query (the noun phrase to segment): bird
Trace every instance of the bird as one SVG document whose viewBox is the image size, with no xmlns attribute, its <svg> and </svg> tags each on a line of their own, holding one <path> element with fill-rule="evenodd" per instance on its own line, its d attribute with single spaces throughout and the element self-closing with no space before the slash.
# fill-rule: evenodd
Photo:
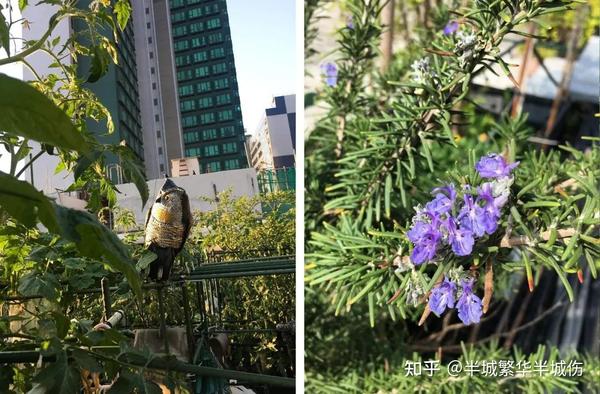
<svg viewBox="0 0 600 394">
<path fill-rule="evenodd" d="M 163 281 L 168 279 L 175 258 L 181 251 L 188 237 L 192 223 L 192 217 L 188 195 L 184 189 L 177 186 L 171 179 L 167 178 L 161 188 L 154 202 L 147 212 L 145 227 L 145 248 L 158 256 L 151 262 L 148 277 L 155 281 Z"/>
</svg>

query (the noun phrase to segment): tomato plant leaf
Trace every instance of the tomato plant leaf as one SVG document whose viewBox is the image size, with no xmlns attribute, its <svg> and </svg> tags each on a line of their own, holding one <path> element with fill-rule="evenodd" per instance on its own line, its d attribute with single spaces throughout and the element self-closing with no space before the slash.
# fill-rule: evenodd
<svg viewBox="0 0 600 394">
<path fill-rule="evenodd" d="M 134 293 L 141 298 L 141 283 L 140 278 L 131 259 L 129 252 L 123 243 L 118 239 L 116 235 L 99 222 L 95 217 L 88 213 L 67 208 L 60 206 L 56 207 L 58 221 L 62 230 L 62 235 L 69 240 L 75 242 L 78 249 L 82 255 L 101 261 L 111 268 L 124 274 Z"/>
<path fill-rule="evenodd" d="M 5 211 L 22 224 L 28 227 L 32 227 L 36 224 L 38 219 L 50 230 L 55 232 L 58 230 L 58 226 L 53 206 L 49 199 L 27 182 L 19 180 L 7 174 L 0 173 L 0 205 Z"/>
<path fill-rule="evenodd" d="M 86 153 L 90 150 L 83 136 L 75 127 L 67 115 L 43 94 L 27 83 L 0 73 L 0 91 L 11 93 L 0 95 L 0 129 L 8 133 L 55 146 L 61 148 Z"/>
</svg>

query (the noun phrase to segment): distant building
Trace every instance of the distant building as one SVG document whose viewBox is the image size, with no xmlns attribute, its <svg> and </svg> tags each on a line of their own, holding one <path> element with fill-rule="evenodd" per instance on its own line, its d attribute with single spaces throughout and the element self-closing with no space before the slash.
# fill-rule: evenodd
<svg viewBox="0 0 600 394">
<path fill-rule="evenodd" d="M 184 154 L 179 157 L 196 157 L 200 164 L 201 173 L 222 171 L 249 167 L 244 144 L 244 133 L 228 14 L 226 0 L 170 0 L 170 18 L 181 121 L 183 132 Z"/>
<path fill-rule="evenodd" d="M 144 154 L 139 95 L 135 44 L 132 23 L 128 23 L 124 31 L 118 30 L 118 38 L 117 49 L 119 65 L 110 64 L 105 75 L 98 81 L 84 83 L 84 87 L 92 91 L 111 114 L 115 129 L 114 133 L 108 134 L 104 120 L 97 122 L 90 119 L 88 123 L 88 128 L 101 143 L 117 145 L 124 140 L 140 160 L 144 161 Z M 71 34 L 76 36 L 82 45 L 91 45 L 86 36 L 78 34 L 88 29 L 88 25 L 79 18 L 73 18 L 71 22 Z M 124 182 L 117 157 L 108 157 L 109 175 L 114 182 Z M 88 77 L 92 57 L 82 57 L 78 58 L 77 69 L 78 76 L 84 80 Z M 81 8 L 88 8 L 92 0 L 80 0 L 76 5 Z"/>
<path fill-rule="evenodd" d="M 200 164 L 196 158 L 179 158 L 171 161 L 171 172 L 173 177 L 188 176 L 193 175 L 197 175 L 201 174 L 200 168 Z"/>
<path fill-rule="evenodd" d="M 274 97 L 273 102 L 273 107 L 265 110 L 265 113 L 255 133 L 249 137 L 248 141 L 251 165 L 258 170 L 287 168 L 295 167 L 296 133 L 295 124 L 296 116 L 295 99 L 295 95 L 288 95 Z"/>
<path fill-rule="evenodd" d="M 169 166 L 172 159 L 183 157 L 183 144 L 177 90 L 177 86 L 169 12 L 169 3 L 165 0 L 132 0 L 132 19 L 135 41 L 135 51 L 136 55 L 144 151 L 144 162 L 148 179 L 154 179 L 161 178 L 165 175 L 171 175 Z"/>
</svg>

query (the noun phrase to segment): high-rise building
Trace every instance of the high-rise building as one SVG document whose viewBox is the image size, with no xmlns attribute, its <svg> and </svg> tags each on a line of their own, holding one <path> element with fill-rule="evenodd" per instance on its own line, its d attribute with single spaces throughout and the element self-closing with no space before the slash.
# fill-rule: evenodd
<svg viewBox="0 0 600 394">
<path fill-rule="evenodd" d="M 296 116 L 295 101 L 295 95 L 288 95 L 274 97 L 273 102 L 273 107 L 266 109 L 257 129 L 254 134 L 250 136 L 249 141 L 250 160 L 253 167 L 258 170 L 288 168 L 295 167 L 296 132 L 295 125 Z"/>
<path fill-rule="evenodd" d="M 129 146 L 140 160 L 144 161 L 144 154 L 137 72 L 135 43 L 132 23 L 128 23 L 124 31 L 118 30 L 118 38 L 117 49 L 119 65 L 110 64 L 107 73 L 99 80 L 93 83 L 87 82 L 83 85 L 95 94 L 100 101 L 110 111 L 115 128 L 113 134 L 108 134 L 105 123 L 89 120 L 88 125 L 89 130 L 94 133 L 100 142 L 117 145 L 123 141 Z M 114 182 L 120 183 L 124 181 L 117 157 L 109 157 L 108 164 L 109 175 Z M 83 80 L 89 76 L 91 57 L 79 57 L 77 65 L 78 74 Z M 73 18 L 71 25 L 73 35 L 85 30 L 89 27 L 82 20 Z M 79 0 L 78 7 L 89 7 L 91 0 Z M 84 45 L 90 44 L 88 42 L 80 42 Z"/>
<path fill-rule="evenodd" d="M 185 157 L 198 157 L 201 172 L 214 172 L 249 167 L 244 146 L 244 131 L 227 9 L 226 0 L 170 0 L 170 17 L 181 120 Z"/>
<path fill-rule="evenodd" d="M 183 157 L 182 134 L 177 93 L 177 86 L 175 66 L 173 55 L 173 45 L 169 12 L 169 6 L 167 0 L 132 0 L 132 18 L 135 40 L 137 67 L 144 149 L 144 162 L 148 179 L 157 179 L 167 175 L 172 176 L 169 165 L 172 160 Z"/>
</svg>

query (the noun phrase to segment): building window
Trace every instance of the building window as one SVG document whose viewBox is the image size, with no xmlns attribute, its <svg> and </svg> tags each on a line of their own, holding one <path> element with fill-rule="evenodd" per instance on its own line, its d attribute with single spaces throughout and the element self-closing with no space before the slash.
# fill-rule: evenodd
<svg viewBox="0 0 600 394">
<path fill-rule="evenodd" d="M 157 113 L 155 116 L 155 121 L 158 122 L 159 122 L 159 116 Z"/>
<path fill-rule="evenodd" d="M 216 139 L 217 137 L 217 130 L 215 129 L 207 129 L 203 130 L 203 140 L 207 140 Z"/>
<path fill-rule="evenodd" d="M 202 11 L 202 7 L 198 7 L 188 11 L 188 18 L 191 19 L 195 18 L 200 17 L 203 15 Z"/>
<path fill-rule="evenodd" d="M 189 48 L 189 44 L 188 40 L 178 40 L 180 41 L 175 41 L 174 48 L 175 51 L 180 51 L 185 50 Z"/>
<path fill-rule="evenodd" d="M 203 22 L 197 22 L 189 25 L 190 31 L 192 33 L 202 32 L 204 30 L 204 26 Z"/>
<path fill-rule="evenodd" d="M 177 37 L 182 36 L 187 34 L 187 26 L 185 25 L 181 26 L 179 26 L 174 28 L 173 31 L 173 37 Z"/>
<path fill-rule="evenodd" d="M 199 123 L 198 122 L 197 116 L 193 115 L 189 116 L 186 116 L 182 118 L 182 126 L 185 127 L 190 127 L 195 126 Z"/>
<path fill-rule="evenodd" d="M 211 56 L 211 60 L 212 59 L 222 58 L 226 56 L 225 55 L 224 48 L 215 48 L 210 51 Z"/>
<path fill-rule="evenodd" d="M 207 21 L 207 29 L 215 29 L 221 27 L 221 23 L 220 18 L 216 17 L 217 18 L 213 18 Z"/>
<path fill-rule="evenodd" d="M 189 95 L 194 94 L 194 86 L 192 85 L 183 85 L 178 88 L 178 92 L 180 97 Z"/>
<path fill-rule="evenodd" d="M 148 43 L 151 44 L 152 44 L 153 40 L 152 42 L 152 37 L 148 37 Z"/>
<path fill-rule="evenodd" d="M 197 37 L 192 39 L 192 48 L 196 48 L 198 47 L 205 46 L 206 45 L 206 41 L 205 37 Z"/>
<path fill-rule="evenodd" d="M 196 103 L 194 99 L 189 99 L 191 100 L 185 100 L 181 101 L 180 106 L 181 111 L 184 112 L 194 110 L 196 109 Z"/>
<path fill-rule="evenodd" d="M 197 88 L 199 93 L 209 92 L 211 89 L 211 85 L 209 81 L 204 81 L 206 82 L 201 82 L 197 84 Z"/>
<path fill-rule="evenodd" d="M 228 78 L 222 78 L 214 81 L 214 88 L 217 90 L 224 89 L 229 87 Z"/>
<path fill-rule="evenodd" d="M 175 8 L 180 7 L 184 5 L 184 0 L 170 0 L 169 3 L 171 8 Z"/>
<path fill-rule="evenodd" d="M 188 157 L 195 157 L 200 156 L 201 152 L 201 148 L 199 147 L 193 147 L 189 148 L 186 148 L 185 151 L 185 156 Z"/>
<path fill-rule="evenodd" d="M 163 150 L 162 147 L 158 147 L 158 154 L 161 155 L 163 154 Z"/>
<path fill-rule="evenodd" d="M 208 145 L 204 147 L 204 156 L 209 157 L 219 155 L 219 146 L 217 145 Z"/>
<path fill-rule="evenodd" d="M 222 121 L 231 120 L 233 117 L 233 112 L 230 110 L 225 110 L 223 111 L 219 111 L 218 114 L 218 121 Z"/>
<path fill-rule="evenodd" d="M 199 67 L 195 68 L 194 73 L 195 71 L 195 77 L 202 77 L 210 75 L 210 74 L 208 66 L 202 66 L 204 67 Z M 191 79 L 191 75 L 190 74 L 190 77 Z M 189 73 L 191 74 L 191 72 Z"/>
<path fill-rule="evenodd" d="M 223 37 L 222 33 L 218 32 L 220 33 L 215 33 L 211 34 L 208 36 L 208 40 L 209 44 L 212 44 L 219 43 L 223 41 Z"/>
<path fill-rule="evenodd" d="M 230 137 L 235 135 L 235 127 L 233 126 L 225 126 L 220 128 L 222 138 L 226 137 Z"/>
<path fill-rule="evenodd" d="M 193 55 L 194 62 L 200 62 L 208 60 L 207 57 L 207 53 L 206 51 L 202 51 L 200 52 L 195 52 Z M 212 51 L 211 52 L 212 54 Z"/>
<path fill-rule="evenodd" d="M 155 82 L 153 82 L 152 85 L 152 89 L 155 90 L 156 90 L 157 87 Z"/>
<path fill-rule="evenodd" d="M 227 67 L 226 63 L 219 63 L 212 66 L 212 70 L 213 74 L 218 74 L 223 73 L 227 71 Z"/>
<path fill-rule="evenodd" d="M 205 113 L 200 115 L 200 121 L 202 125 L 213 123 L 215 122 L 215 120 L 214 113 Z"/>
<path fill-rule="evenodd" d="M 186 19 L 186 13 L 185 11 L 181 11 L 181 12 L 172 13 L 171 16 L 171 22 L 174 23 L 182 21 Z"/>
<path fill-rule="evenodd" d="M 230 160 L 225 160 L 224 164 L 225 170 L 228 170 L 239 169 L 240 167 L 239 159 L 228 159 Z"/>
<path fill-rule="evenodd" d="M 182 81 L 187 80 L 192 78 L 192 71 L 190 70 L 183 70 L 177 72 L 177 79 L 178 81 Z M 197 74 L 197 72 L 195 73 Z M 197 76 L 199 75 L 195 75 Z"/>
<path fill-rule="evenodd" d="M 231 103 L 231 98 L 230 94 L 221 94 L 223 95 L 219 95 L 216 97 L 216 101 L 217 105 L 222 105 Z"/>
<path fill-rule="evenodd" d="M 161 136 L 161 131 L 159 130 L 157 130 L 156 134 L 157 132 L 157 138 L 159 138 L 160 140 Z"/>
<path fill-rule="evenodd" d="M 184 143 L 192 143 L 199 142 L 200 140 L 200 133 L 197 131 L 191 131 L 193 132 L 188 132 L 184 133 L 183 138 L 184 136 Z"/>
<path fill-rule="evenodd" d="M 149 58 L 152 59 L 154 58 L 154 56 L 153 52 L 149 52 Z"/>
<path fill-rule="evenodd" d="M 199 98 L 198 104 L 199 102 L 199 108 L 203 109 L 205 108 L 209 108 L 213 106 L 213 101 L 212 97 L 204 97 L 200 99 Z"/>
<path fill-rule="evenodd" d="M 151 74 L 155 74 L 155 68 L 153 67 L 151 67 L 150 72 L 151 70 Z"/>
<path fill-rule="evenodd" d="M 158 100 L 159 99 L 155 98 L 153 100 L 154 105 L 157 106 L 158 104 Z"/>
<path fill-rule="evenodd" d="M 164 165 L 161 163 L 159 167 L 160 168 L 160 172 L 163 173 L 164 173 Z"/>
<path fill-rule="evenodd" d="M 149 14 L 149 9 L 147 6 L 145 9 L 145 13 L 148 14 Z"/>
<path fill-rule="evenodd" d="M 149 22 L 147 22 L 147 28 L 150 29 L 151 27 L 151 23 Z M 148 10 L 148 8 L 145 9 Z"/>
<path fill-rule="evenodd" d="M 223 153 L 236 153 L 237 151 L 237 144 L 234 142 L 229 142 L 231 143 L 226 143 L 222 145 Z"/>
<path fill-rule="evenodd" d="M 218 161 L 214 161 L 206 164 L 206 172 L 217 172 L 221 170 L 221 163 Z"/>
<path fill-rule="evenodd" d="M 190 56 L 188 55 L 183 55 L 181 56 L 176 56 L 175 60 L 176 66 L 180 66 L 189 65 L 190 63 Z"/>
</svg>

